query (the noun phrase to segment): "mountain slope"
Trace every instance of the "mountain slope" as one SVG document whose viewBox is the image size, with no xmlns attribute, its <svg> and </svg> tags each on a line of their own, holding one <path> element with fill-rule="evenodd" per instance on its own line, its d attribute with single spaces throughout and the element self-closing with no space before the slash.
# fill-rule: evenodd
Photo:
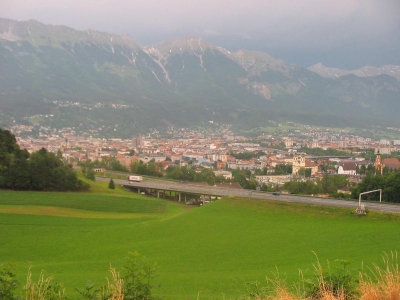
<svg viewBox="0 0 400 300">
<path fill-rule="evenodd" d="M 319 63 L 307 68 L 309 70 L 327 78 L 336 78 L 347 75 L 353 74 L 359 77 L 370 77 L 382 75 L 386 75 L 391 76 L 395 78 L 400 81 L 400 66 L 392 65 L 385 65 L 380 67 L 368 66 L 363 67 L 359 69 L 353 70 L 346 70 L 334 68 L 327 67 L 320 63 Z"/>
<path fill-rule="evenodd" d="M 213 121 L 233 124 L 237 128 L 250 128 L 266 125 L 269 119 L 288 120 L 321 125 L 359 125 L 375 123 L 399 122 L 395 112 L 399 109 L 400 82 L 387 75 L 364 77 L 349 75 L 331 78 L 272 57 L 265 53 L 241 50 L 235 53 L 213 45 L 198 36 L 169 40 L 150 47 L 142 47 L 129 36 L 120 36 L 93 30 L 79 31 L 63 26 L 44 25 L 36 21 L 19 22 L 0 18 L 0 125 L 4 126 L 13 122 L 46 126 L 54 128 L 71 127 L 81 131 L 98 132 L 103 135 L 127 136 L 153 128 L 165 129 L 169 126 L 197 126 Z"/>
</svg>

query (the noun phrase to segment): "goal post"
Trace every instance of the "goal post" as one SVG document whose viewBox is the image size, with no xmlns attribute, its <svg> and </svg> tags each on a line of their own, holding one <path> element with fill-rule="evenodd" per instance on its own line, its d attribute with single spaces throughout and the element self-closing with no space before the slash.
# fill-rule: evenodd
<svg viewBox="0 0 400 300">
<path fill-rule="evenodd" d="M 379 190 L 380 194 L 380 202 L 382 202 L 382 189 L 376 189 L 378 190 L 373 190 L 365 192 L 359 194 L 359 206 L 361 206 L 361 196 L 365 194 L 376 192 L 378 192 Z"/>
</svg>

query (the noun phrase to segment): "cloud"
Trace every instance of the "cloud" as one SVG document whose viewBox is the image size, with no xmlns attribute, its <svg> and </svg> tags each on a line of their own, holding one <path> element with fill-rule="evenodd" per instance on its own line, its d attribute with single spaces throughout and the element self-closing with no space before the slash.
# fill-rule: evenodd
<svg viewBox="0 0 400 300">
<path fill-rule="evenodd" d="M 34 18 L 46 23 L 74 25 L 81 28 L 98 27 L 113 29 L 128 29 L 139 32 L 149 30 L 173 31 L 183 28 L 193 30 L 200 27 L 215 31 L 227 31 L 240 32 L 255 31 L 262 28 L 268 32 L 281 31 L 290 31 L 294 26 L 317 27 L 352 20 L 355 26 L 360 27 L 362 21 L 367 28 L 372 22 L 379 27 L 389 26 L 394 22 L 400 23 L 396 11 L 396 1 L 352 0 L 259 0 L 232 0 L 228 1 L 214 0 L 191 1 L 171 0 L 167 1 L 151 0 L 60 0 L 1 0 L 0 5 L 0 16 L 21 19 L 29 19 Z"/>
<path fill-rule="evenodd" d="M 60 24 L 83 30 L 89 28 L 120 34 L 128 33 L 143 44 L 155 43 L 169 38 L 187 35 L 202 35 L 216 38 L 229 36 L 243 42 L 243 48 L 252 41 L 261 44 L 274 44 L 280 48 L 294 47 L 300 49 L 322 50 L 357 40 L 373 40 L 381 35 L 400 27 L 400 1 L 396 0 L 278 0 L 190 0 L 186 1 L 176 0 L 163 1 L 155 0 L 0 0 L 0 16 L 19 20 L 36 19 L 46 24 Z"/>
<path fill-rule="evenodd" d="M 207 36 L 220 36 L 224 35 L 224 33 L 213 30 L 207 29 L 206 29 L 202 32 Z"/>
</svg>

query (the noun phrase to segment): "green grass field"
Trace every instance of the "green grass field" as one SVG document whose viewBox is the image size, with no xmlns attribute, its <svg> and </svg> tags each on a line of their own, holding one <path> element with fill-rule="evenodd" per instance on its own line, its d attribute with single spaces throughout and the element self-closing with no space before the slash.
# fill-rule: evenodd
<svg viewBox="0 0 400 300">
<path fill-rule="evenodd" d="M 201 207 L 189 208 L 180 204 L 130 193 L 121 189 L 109 190 L 106 183 L 92 183 L 92 193 L 53 193 L 0 191 L 0 263 L 9 262 L 15 263 L 19 281 L 24 284 L 28 268 L 32 265 L 35 277 L 43 269 L 57 281 L 64 283 L 71 300 L 76 296 L 75 288 L 82 288 L 88 280 L 98 283 L 106 282 L 109 266 L 121 267 L 128 252 L 137 251 L 158 264 L 155 281 L 162 285 L 154 291 L 165 299 L 231 299 L 246 294 L 247 283 L 257 281 L 264 284 L 266 276 L 272 277 L 278 268 L 281 278 L 286 278 L 288 282 L 298 282 L 299 268 L 307 275 L 312 276 L 312 265 L 316 260 L 314 251 L 323 264 L 327 259 L 334 265 L 335 259 L 351 259 L 353 269 L 360 269 L 362 264 L 369 265 L 380 261 L 383 251 L 400 250 L 400 216 L 371 213 L 365 217 L 356 217 L 353 212 L 341 209 L 327 208 L 244 199 L 226 198 Z"/>
</svg>

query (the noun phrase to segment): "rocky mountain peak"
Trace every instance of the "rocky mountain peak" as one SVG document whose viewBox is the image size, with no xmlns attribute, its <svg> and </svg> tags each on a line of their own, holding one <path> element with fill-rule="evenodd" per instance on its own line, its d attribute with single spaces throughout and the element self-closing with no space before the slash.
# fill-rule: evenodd
<svg viewBox="0 0 400 300">
<path fill-rule="evenodd" d="M 258 75 L 262 72 L 267 70 L 271 70 L 281 72 L 287 74 L 293 67 L 281 59 L 277 59 L 273 57 L 266 53 L 254 51 L 240 50 L 230 55 L 230 57 L 240 65 L 247 71 L 251 72 L 252 75 Z"/>
<path fill-rule="evenodd" d="M 318 74 L 321 76 L 328 78 L 337 78 L 346 75 L 351 73 L 347 70 L 344 70 L 336 68 L 331 68 L 326 66 L 321 63 L 318 63 L 314 65 L 309 67 L 308 70 Z"/>
<path fill-rule="evenodd" d="M 56 47 L 63 43 L 73 44 L 78 43 L 93 43 L 110 45 L 121 44 L 133 49 L 138 49 L 142 47 L 131 37 L 127 35 L 119 35 L 102 32 L 91 29 L 84 31 L 79 31 L 63 25 L 46 25 L 35 20 L 23 21 L 17 21 L 0 18 L 0 40 L 3 39 L 11 41 L 24 40 L 35 46 L 50 45 Z"/>
<path fill-rule="evenodd" d="M 202 38 L 197 36 L 191 36 L 193 37 L 188 37 L 173 39 L 168 40 L 152 46 L 145 47 L 144 50 L 149 54 L 156 57 L 166 59 L 174 55 L 193 54 L 197 56 L 202 55 L 205 51 L 210 50 L 217 50 L 217 48 Z"/>
</svg>

